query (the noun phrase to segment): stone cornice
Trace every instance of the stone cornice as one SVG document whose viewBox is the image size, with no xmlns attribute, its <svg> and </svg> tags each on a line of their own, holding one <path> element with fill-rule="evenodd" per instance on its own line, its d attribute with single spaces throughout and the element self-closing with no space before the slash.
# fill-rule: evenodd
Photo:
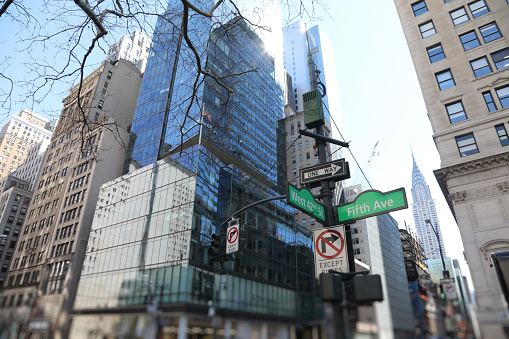
<svg viewBox="0 0 509 339">
<path fill-rule="evenodd" d="M 466 192 L 454 192 L 452 195 L 449 189 L 448 181 L 454 178 L 458 178 L 487 171 L 493 169 L 509 165 L 509 152 L 503 153 L 484 158 L 442 168 L 434 171 L 435 176 L 452 213 L 455 218 L 456 218 L 453 206 L 453 200 L 463 201 L 467 196 Z"/>
<path fill-rule="evenodd" d="M 503 166 L 509 165 L 509 152 L 506 152 L 488 157 L 479 159 L 472 161 L 459 164 L 435 170 L 434 172 L 437 179 L 440 177 L 448 180 L 455 177 L 476 173 Z"/>
</svg>

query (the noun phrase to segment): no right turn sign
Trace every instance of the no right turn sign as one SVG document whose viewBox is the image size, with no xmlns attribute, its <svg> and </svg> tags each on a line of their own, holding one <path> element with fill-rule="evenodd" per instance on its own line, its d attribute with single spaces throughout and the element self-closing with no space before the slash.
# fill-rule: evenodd
<svg viewBox="0 0 509 339">
<path fill-rule="evenodd" d="M 233 226 L 228 227 L 227 231 L 226 254 L 232 253 L 238 251 L 239 249 L 239 226 L 238 224 L 234 224 Z"/>
<path fill-rule="evenodd" d="M 341 272 L 348 272 L 348 262 L 344 230 L 344 226 L 336 226 L 332 227 L 319 229 L 314 231 L 314 247 L 315 269 L 315 276 L 318 278 L 321 273 L 328 273 L 330 269 L 331 269 Z"/>
</svg>

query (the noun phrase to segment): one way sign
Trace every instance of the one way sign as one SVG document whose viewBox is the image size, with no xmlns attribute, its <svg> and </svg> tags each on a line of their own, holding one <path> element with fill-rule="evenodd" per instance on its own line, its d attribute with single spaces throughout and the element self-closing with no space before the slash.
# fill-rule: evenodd
<svg viewBox="0 0 509 339">
<path fill-rule="evenodd" d="M 308 184 L 323 180 L 333 179 L 336 181 L 342 180 L 350 178 L 350 173 L 348 163 L 344 158 L 328 162 L 328 163 L 306 168 L 300 169 L 300 185 Z"/>
</svg>

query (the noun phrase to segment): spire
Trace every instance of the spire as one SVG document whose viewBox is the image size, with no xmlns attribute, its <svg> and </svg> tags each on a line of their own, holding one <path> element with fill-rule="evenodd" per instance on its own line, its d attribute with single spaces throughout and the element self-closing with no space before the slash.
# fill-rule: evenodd
<svg viewBox="0 0 509 339">
<path fill-rule="evenodd" d="M 414 203 L 422 199 L 432 199 L 430 191 L 428 186 L 423 175 L 417 165 L 413 151 L 412 152 L 413 167 L 412 172 L 412 191 L 413 199 Z M 420 186 L 423 191 L 423 195 L 416 195 L 416 190 L 417 186 Z"/>
</svg>

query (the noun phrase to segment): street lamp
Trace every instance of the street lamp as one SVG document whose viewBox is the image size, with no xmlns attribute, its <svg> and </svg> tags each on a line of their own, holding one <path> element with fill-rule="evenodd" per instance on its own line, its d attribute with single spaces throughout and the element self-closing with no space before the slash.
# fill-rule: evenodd
<svg viewBox="0 0 509 339">
<path fill-rule="evenodd" d="M 440 254 L 443 266 L 443 275 L 444 279 L 449 279 L 450 277 L 449 272 L 446 268 L 446 267 L 442 250 L 441 245 L 439 234 L 437 229 L 435 228 L 430 219 L 425 219 L 425 223 L 431 225 L 433 231 L 437 239 L 439 247 Z"/>
</svg>

